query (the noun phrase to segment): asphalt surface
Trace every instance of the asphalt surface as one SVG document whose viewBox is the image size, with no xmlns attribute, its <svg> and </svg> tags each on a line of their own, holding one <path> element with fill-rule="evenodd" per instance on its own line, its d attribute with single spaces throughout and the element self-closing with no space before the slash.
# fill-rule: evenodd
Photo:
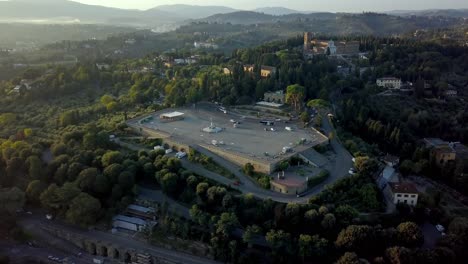
<svg viewBox="0 0 468 264">
<path fill-rule="evenodd" d="M 198 151 L 212 158 L 215 162 L 231 171 L 240 181 L 241 185 L 234 185 L 235 181 L 229 179 L 223 176 L 205 169 L 203 166 L 190 162 L 186 159 L 181 160 L 183 167 L 197 174 L 233 188 L 245 194 L 251 193 L 256 197 L 263 199 L 271 199 L 278 202 L 285 203 L 307 203 L 309 198 L 321 192 L 325 186 L 349 175 L 348 171 L 353 165 L 351 154 L 347 151 L 341 143 L 333 126 L 328 118 L 323 118 L 323 130 L 328 134 L 332 132 L 336 135 L 329 141 L 335 153 L 335 157 L 325 168 L 330 172 L 330 176 L 327 180 L 311 189 L 300 195 L 300 197 L 279 193 L 264 189 L 258 185 L 249 177 L 242 173 L 240 167 L 228 161 L 209 151 L 197 146 L 191 146 Z M 132 144 L 123 142 L 116 138 L 115 142 L 123 146 L 136 151 L 142 150 L 151 151 L 151 149 L 146 148 Z"/>
<path fill-rule="evenodd" d="M 70 226 L 56 220 L 49 221 L 39 215 L 25 216 L 19 221 L 20 225 L 37 237 L 39 237 L 43 240 L 47 241 L 54 240 L 60 240 L 42 229 L 41 227 L 46 226 L 54 227 L 69 233 L 83 236 L 98 241 L 114 244 L 126 249 L 137 249 L 154 256 L 168 260 L 175 263 L 200 264 L 220 263 L 209 259 L 150 245 L 145 242 L 132 239 L 127 236 L 122 236 L 105 232 L 94 230 L 89 231 Z M 74 254 L 78 252 L 82 252 L 69 242 L 62 240 L 60 245 L 54 245 L 58 247 L 68 247 L 73 250 Z M 84 254 L 81 260 L 82 262 L 75 262 L 78 263 L 92 263 L 92 256 Z M 106 258 L 108 260 L 112 259 Z"/>
</svg>

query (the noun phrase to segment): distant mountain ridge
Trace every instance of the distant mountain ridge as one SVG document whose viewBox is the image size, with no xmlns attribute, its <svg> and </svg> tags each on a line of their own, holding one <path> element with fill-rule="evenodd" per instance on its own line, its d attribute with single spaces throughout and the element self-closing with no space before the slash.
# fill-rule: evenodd
<svg viewBox="0 0 468 264">
<path fill-rule="evenodd" d="M 386 12 L 387 14 L 405 16 L 415 16 L 436 17 L 442 17 L 463 18 L 468 18 L 468 8 L 466 9 L 442 9 L 420 10 L 397 10 Z"/>
<path fill-rule="evenodd" d="M 440 21 L 431 18 L 442 16 L 453 19 L 460 19 L 468 16 L 468 9 L 452 10 L 395 11 L 391 11 L 389 15 L 378 15 L 354 14 L 319 12 L 308 12 L 295 10 L 282 7 L 270 7 L 258 8 L 252 11 L 245 11 L 223 6 L 170 5 L 162 5 L 145 11 L 113 8 L 95 5 L 88 5 L 68 0 L 11 0 L 9 1 L 0 1 L 0 22 L 24 22 L 61 23 L 68 21 L 75 23 L 112 25 L 154 29 L 158 31 L 166 31 L 191 22 L 226 23 L 247 25 L 252 24 L 262 24 L 282 22 L 287 23 L 296 23 L 300 21 L 310 21 L 310 23 L 323 22 L 324 28 L 328 28 L 334 32 L 336 25 L 341 24 L 339 31 L 354 32 L 374 32 L 376 25 L 385 28 L 387 32 L 399 32 L 404 29 L 433 27 L 450 25 L 458 21 L 445 19 Z M 413 19 L 413 15 L 419 17 Z"/>
<path fill-rule="evenodd" d="M 263 8 L 259 8 L 252 10 L 255 12 L 278 16 L 283 15 L 295 14 L 304 13 L 309 13 L 311 12 L 307 12 L 295 10 L 283 7 L 261 7 Z"/>
<path fill-rule="evenodd" d="M 239 10 L 228 7 L 222 6 L 201 6 L 189 5 L 177 4 L 175 5 L 163 5 L 147 10 L 146 12 L 153 10 L 158 10 L 169 13 L 186 18 L 192 19 L 196 19 L 210 16 L 216 14 L 222 14 L 235 12 Z"/>
</svg>

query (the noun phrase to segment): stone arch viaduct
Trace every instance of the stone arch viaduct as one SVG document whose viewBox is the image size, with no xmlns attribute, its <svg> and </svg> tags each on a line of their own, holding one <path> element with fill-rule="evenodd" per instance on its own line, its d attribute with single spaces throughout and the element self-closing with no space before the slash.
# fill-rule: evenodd
<svg viewBox="0 0 468 264">
<path fill-rule="evenodd" d="M 105 257 L 116 263 L 152 264 L 157 264 L 161 263 L 168 264 L 172 264 L 179 263 L 157 256 L 152 256 L 146 252 L 139 250 L 126 247 L 111 242 L 103 241 L 84 235 L 49 226 L 42 226 L 43 229 L 48 232 L 57 237 L 68 241 L 89 254 L 99 257 Z"/>
</svg>

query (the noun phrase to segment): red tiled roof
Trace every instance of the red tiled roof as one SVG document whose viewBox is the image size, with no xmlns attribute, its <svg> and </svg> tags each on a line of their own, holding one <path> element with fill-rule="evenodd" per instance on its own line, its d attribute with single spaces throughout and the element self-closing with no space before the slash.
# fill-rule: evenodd
<svg viewBox="0 0 468 264">
<path fill-rule="evenodd" d="M 418 193 L 418 191 L 414 184 L 408 183 L 389 183 L 389 185 L 393 193 L 406 193 L 413 194 Z"/>
</svg>

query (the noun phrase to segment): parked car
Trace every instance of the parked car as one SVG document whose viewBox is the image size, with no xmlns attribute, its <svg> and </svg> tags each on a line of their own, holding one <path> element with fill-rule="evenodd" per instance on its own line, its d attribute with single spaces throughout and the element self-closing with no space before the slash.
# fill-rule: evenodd
<svg viewBox="0 0 468 264">
<path fill-rule="evenodd" d="M 348 172 L 351 176 L 352 175 L 356 174 L 356 170 L 354 168 L 350 168 Z"/>
<path fill-rule="evenodd" d="M 237 181 L 234 182 L 233 185 L 238 186 L 242 185 L 241 184 L 241 182 L 237 180 Z"/>
<path fill-rule="evenodd" d="M 438 224 L 437 226 L 436 224 L 436 229 L 440 232 L 444 232 L 445 230 L 445 229 L 442 225 Z"/>
</svg>

